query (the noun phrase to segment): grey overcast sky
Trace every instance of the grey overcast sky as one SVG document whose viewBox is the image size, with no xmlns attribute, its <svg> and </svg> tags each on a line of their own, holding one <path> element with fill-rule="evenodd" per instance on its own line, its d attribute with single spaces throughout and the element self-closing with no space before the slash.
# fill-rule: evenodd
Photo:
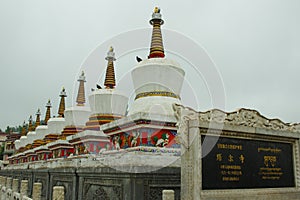
<svg viewBox="0 0 300 200">
<path fill-rule="evenodd" d="M 226 111 L 232 111 L 242 107 L 255 109 L 265 116 L 271 118 L 279 118 L 286 122 L 300 122 L 300 90 L 299 86 L 300 64 L 300 0 L 190 0 L 186 1 L 178 0 L 111 0 L 107 1 L 97 0 L 80 1 L 70 0 L 30 0 L 22 1 L 0 0 L 0 89 L 1 93 L 0 116 L 0 129 L 5 130 L 6 126 L 13 126 L 21 124 L 40 108 L 44 119 L 45 105 L 49 97 L 52 101 L 53 107 L 52 114 L 56 116 L 60 91 L 63 85 L 70 95 L 73 91 L 73 86 L 81 65 L 90 52 L 108 39 L 120 33 L 140 28 L 149 28 L 149 21 L 154 6 L 160 6 L 165 24 L 162 28 L 176 31 L 191 38 L 206 50 L 216 65 L 223 80 L 226 94 Z M 203 112 L 211 107 L 204 101 L 199 107 Z M 67 107 L 72 106 L 72 101 L 68 98 Z M 105 66 L 104 55 L 99 55 Z M 150 42 L 148 35 L 144 38 Z M 87 94 L 91 89 L 87 88 Z"/>
</svg>

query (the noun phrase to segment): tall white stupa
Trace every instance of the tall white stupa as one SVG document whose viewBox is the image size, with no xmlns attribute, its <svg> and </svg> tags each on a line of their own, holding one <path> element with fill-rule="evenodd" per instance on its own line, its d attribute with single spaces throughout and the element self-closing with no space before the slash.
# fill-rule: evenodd
<svg viewBox="0 0 300 200">
<path fill-rule="evenodd" d="M 144 113 L 164 115 L 173 116 L 174 111 L 171 106 L 175 103 L 180 104 L 180 93 L 184 79 L 185 73 L 178 63 L 172 60 L 165 58 L 162 36 L 160 27 L 164 22 L 160 13 L 160 9 L 156 7 L 152 15 L 150 23 L 153 27 L 152 37 L 150 51 L 148 58 L 138 63 L 132 71 L 132 78 L 136 95 L 135 99 L 129 110 L 128 115 L 132 115 L 136 113 Z"/>
</svg>

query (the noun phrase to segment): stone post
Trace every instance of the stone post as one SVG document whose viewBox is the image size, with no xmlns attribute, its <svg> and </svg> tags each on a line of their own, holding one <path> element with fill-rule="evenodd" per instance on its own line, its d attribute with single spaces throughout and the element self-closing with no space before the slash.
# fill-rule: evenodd
<svg viewBox="0 0 300 200">
<path fill-rule="evenodd" d="M 21 183 L 20 192 L 22 196 L 27 196 L 28 194 L 28 180 L 22 180 Z"/>
<path fill-rule="evenodd" d="M 201 138 L 199 126 L 199 114 L 196 112 L 188 108 L 186 108 L 180 105 L 174 104 L 173 107 L 177 121 L 178 131 L 177 131 L 181 146 L 181 200 L 200 200 L 201 178 Z"/>
<path fill-rule="evenodd" d="M 2 176 L 0 178 L 0 184 L 2 187 L 6 185 L 6 177 Z"/>
<path fill-rule="evenodd" d="M 4 197 L 5 193 L 6 192 L 2 192 L 5 190 L 6 182 L 7 178 L 3 176 L 1 176 L 0 181 L 1 181 L 0 184 L 1 184 L 0 191 L 0 199 L 2 199 L 0 200 L 5 199 L 5 195 Z"/>
<path fill-rule="evenodd" d="M 8 177 L 6 183 L 6 187 L 7 189 L 11 189 L 12 183 L 12 178 L 10 177 Z"/>
<path fill-rule="evenodd" d="M 174 200 L 175 196 L 174 194 L 174 190 L 163 190 L 163 193 L 162 200 Z"/>
<path fill-rule="evenodd" d="M 54 186 L 53 189 L 53 193 L 52 200 L 62 200 L 66 199 L 64 197 L 64 187 L 62 186 Z"/>
<path fill-rule="evenodd" d="M 12 191 L 14 192 L 18 192 L 19 179 L 13 179 L 12 186 Z"/>
<path fill-rule="evenodd" d="M 35 182 L 33 186 L 32 199 L 35 200 L 41 200 L 42 185 L 42 183 L 40 183 L 36 182 L 36 184 Z"/>
</svg>

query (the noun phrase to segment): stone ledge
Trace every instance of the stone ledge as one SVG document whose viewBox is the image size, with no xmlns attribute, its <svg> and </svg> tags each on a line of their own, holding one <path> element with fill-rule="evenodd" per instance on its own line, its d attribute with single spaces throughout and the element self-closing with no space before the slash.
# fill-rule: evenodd
<svg viewBox="0 0 300 200">
<path fill-rule="evenodd" d="M 200 193 L 201 199 L 210 200 L 229 200 L 227 199 L 236 200 L 264 200 L 268 199 L 273 200 L 282 200 L 291 199 L 295 200 L 300 198 L 300 189 L 294 188 L 267 188 L 265 189 L 243 189 L 221 190 L 215 190 L 205 191 L 205 190 Z"/>
</svg>

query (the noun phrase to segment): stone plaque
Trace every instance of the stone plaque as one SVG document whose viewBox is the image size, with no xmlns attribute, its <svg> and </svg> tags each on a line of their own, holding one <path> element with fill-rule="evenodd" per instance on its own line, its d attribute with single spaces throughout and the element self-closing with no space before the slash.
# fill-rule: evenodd
<svg viewBox="0 0 300 200">
<path fill-rule="evenodd" d="M 219 137 L 218 141 L 208 155 L 202 158 L 202 189 L 235 189 L 260 188 L 294 187 L 295 183 L 293 161 L 293 144 L 289 143 L 265 141 L 252 139 L 243 139 L 223 137 Z M 216 136 L 206 136 L 202 135 L 201 139 L 214 141 L 216 140 Z"/>
</svg>

